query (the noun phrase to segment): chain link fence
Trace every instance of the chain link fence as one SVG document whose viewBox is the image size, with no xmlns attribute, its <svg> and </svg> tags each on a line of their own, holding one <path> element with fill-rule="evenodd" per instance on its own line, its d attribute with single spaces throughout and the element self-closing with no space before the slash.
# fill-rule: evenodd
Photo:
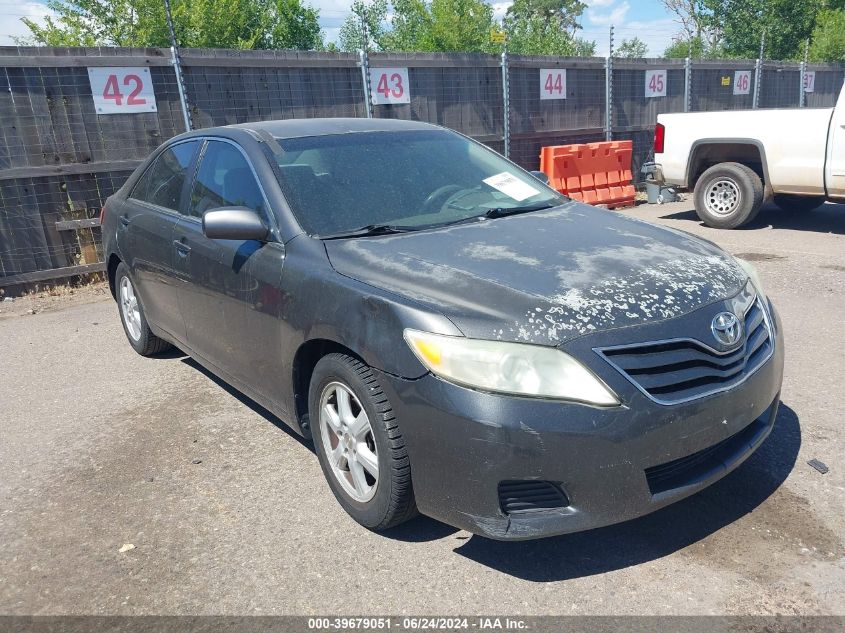
<svg viewBox="0 0 845 633">
<path fill-rule="evenodd" d="M 134 48 L 54 48 L 0 47 L 0 248 L 0 288 L 102 270 L 97 216 L 103 203 L 154 148 L 186 128 L 186 119 L 199 128 L 261 120 L 321 117 L 364 117 L 409 119 L 443 125 L 477 139 L 528 169 L 538 169 L 541 146 L 615 139 L 634 140 L 634 175 L 651 156 L 652 130 L 658 113 L 782 107 L 831 107 L 845 79 L 844 65 L 800 64 L 751 60 L 696 60 L 573 58 L 460 54 L 357 54 L 280 51 L 181 50 Z M 130 103 L 132 82 L 122 86 L 107 83 L 103 95 L 95 94 L 93 74 L 100 72 L 147 84 L 154 98 L 139 111 L 106 113 L 96 105 L 98 98 Z M 177 82 L 177 60 L 185 83 L 184 99 Z"/>
</svg>

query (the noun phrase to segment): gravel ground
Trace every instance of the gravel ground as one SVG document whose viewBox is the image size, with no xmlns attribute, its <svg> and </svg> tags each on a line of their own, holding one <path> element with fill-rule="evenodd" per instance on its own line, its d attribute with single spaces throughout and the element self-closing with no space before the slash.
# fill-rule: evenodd
<svg viewBox="0 0 845 633">
<path fill-rule="evenodd" d="M 708 490 L 646 518 L 590 532 L 525 543 L 495 543 L 422 517 L 383 536 L 364 531 L 341 511 L 324 482 L 314 453 L 276 419 L 178 353 L 151 360 L 137 356 L 126 343 L 114 304 L 100 286 L 59 297 L 30 297 L 0 304 L 0 614 L 560 614 L 845 614 L 845 444 L 841 435 L 845 297 L 845 206 L 828 205 L 807 215 L 766 210 L 749 229 L 722 233 L 701 226 L 687 201 L 663 206 L 641 206 L 623 213 L 697 233 L 756 263 L 771 297 L 782 313 L 788 348 L 782 410 L 771 438 L 745 465 Z M 805 463 L 816 457 L 831 470 L 824 476 Z"/>
</svg>

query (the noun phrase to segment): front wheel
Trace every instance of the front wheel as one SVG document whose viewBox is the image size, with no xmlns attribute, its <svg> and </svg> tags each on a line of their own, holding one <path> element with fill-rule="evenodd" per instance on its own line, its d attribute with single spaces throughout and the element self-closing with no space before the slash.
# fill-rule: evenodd
<svg viewBox="0 0 845 633">
<path fill-rule="evenodd" d="M 813 196 L 805 196 L 789 194 L 774 194 L 773 199 L 776 206 L 785 211 L 809 212 L 815 209 L 822 205 L 825 201 L 825 197 Z"/>
<path fill-rule="evenodd" d="M 715 228 L 732 229 L 745 225 L 755 217 L 763 203 L 763 185 L 761 179 L 751 168 L 739 163 L 730 162 L 718 164 L 706 170 L 697 181 L 694 191 L 695 209 L 701 220 L 707 225 Z"/>
<path fill-rule="evenodd" d="M 116 296 L 123 326 L 126 336 L 130 344 L 137 353 L 143 356 L 150 356 L 164 351 L 170 348 L 170 344 L 153 334 L 146 319 L 143 309 L 126 265 L 122 262 L 118 265 L 115 275 Z"/>
<path fill-rule="evenodd" d="M 324 474 L 335 497 L 348 514 L 360 524 L 372 530 L 384 530 L 412 518 L 416 513 L 408 454 L 390 403 L 380 387 L 372 370 L 360 360 L 344 354 L 328 354 L 317 363 L 312 376 L 309 393 L 309 408 L 316 451 Z"/>
</svg>

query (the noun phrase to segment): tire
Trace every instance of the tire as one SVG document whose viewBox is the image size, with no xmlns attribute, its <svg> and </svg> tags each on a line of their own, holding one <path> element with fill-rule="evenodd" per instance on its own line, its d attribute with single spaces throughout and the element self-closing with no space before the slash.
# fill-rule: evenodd
<svg viewBox="0 0 845 633">
<path fill-rule="evenodd" d="M 413 492 L 409 457 L 392 408 L 370 367 L 349 355 L 335 353 L 323 357 L 317 364 L 312 375 L 309 392 L 309 409 L 315 448 L 325 477 L 335 497 L 347 513 L 362 526 L 375 531 L 385 530 L 413 518 L 417 513 Z M 377 465 L 377 479 L 371 471 L 373 460 Z M 361 413 L 365 414 L 368 427 L 362 425 Z M 340 401 L 348 397 L 348 409 Z"/>
<path fill-rule="evenodd" d="M 729 162 L 718 164 L 706 170 L 697 181 L 694 191 L 695 209 L 700 219 L 707 225 L 714 228 L 729 229 L 738 228 L 753 220 L 762 206 L 764 190 L 760 177 L 750 168 L 740 163 Z"/>
<path fill-rule="evenodd" d="M 813 196 L 806 196 L 786 194 L 775 194 L 772 199 L 776 206 L 785 211 L 807 212 L 815 209 L 822 205 L 825 201 L 825 197 Z"/>
<path fill-rule="evenodd" d="M 151 356 L 172 348 L 170 344 L 152 333 L 146 320 L 142 306 L 131 279 L 127 266 L 121 262 L 116 269 L 115 278 L 115 292 L 122 325 L 128 341 L 134 350 L 142 356 Z"/>
</svg>

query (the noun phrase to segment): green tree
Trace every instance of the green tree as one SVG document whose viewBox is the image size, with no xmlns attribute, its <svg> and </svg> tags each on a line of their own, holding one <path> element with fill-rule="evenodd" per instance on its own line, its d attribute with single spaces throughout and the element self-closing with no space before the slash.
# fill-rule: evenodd
<svg viewBox="0 0 845 633">
<path fill-rule="evenodd" d="M 575 35 L 580 27 L 578 21 L 586 5 L 578 0 L 515 0 L 514 4 L 509 8 L 502 23 L 508 34 L 508 46 L 510 51 L 519 54 L 535 55 L 590 56 L 595 55 L 596 43 L 579 38 Z"/>
<path fill-rule="evenodd" d="M 701 37 L 694 37 L 691 39 L 676 39 L 667 47 L 663 53 L 663 57 L 668 58 L 685 58 L 689 56 L 698 59 L 711 57 L 715 56 L 705 40 Z"/>
<path fill-rule="evenodd" d="M 387 0 L 377 0 L 366 6 L 362 0 L 355 0 L 349 16 L 340 29 L 338 45 L 341 50 L 352 51 L 363 47 L 362 16 L 366 15 L 372 49 L 382 51 L 459 52 L 492 52 L 501 50 L 501 45 L 491 43 L 490 32 L 497 27 L 491 6 L 482 0 L 394 0 L 390 6 Z M 575 34 L 579 27 L 577 20 L 585 6 L 580 0 L 517 0 L 506 15 L 503 26 L 508 31 L 508 49 L 515 53 L 572 56 L 590 56 L 595 54 L 595 43 L 577 38 Z"/>
<path fill-rule="evenodd" d="M 356 51 L 364 48 L 364 36 L 362 28 L 362 20 L 365 16 L 369 37 L 369 48 L 376 51 L 383 50 L 383 39 L 386 32 L 384 25 L 386 21 L 388 10 L 387 0 L 375 0 L 366 4 L 361 0 L 355 0 L 352 5 L 350 14 L 345 20 L 340 29 L 338 37 L 338 48 L 343 51 Z"/>
<path fill-rule="evenodd" d="M 544 22 L 539 17 L 515 18 L 506 15 L 504 25 L 508 34 L 508 48 L 510 52 L 517 54 L 531 55 L 580 56 L 595 56 L 596 43 L 575 37 L 568 32 L 560 30 Z"/>
<path fill-rule="evenodd" d="M 811 61 L 845 61 L 845 10 L 826 9 L 820 12 L 817 17 L 816 24 L 812 34 L 809 55 Z"/>
<path fill-rule="evenodd" d="M 310 50 L 323 48 L 323 39 L 319 21 L 319 11 L 309 5 L 305 5 L 299 0 L 274 0 L 270 24 L 268 31 L 268 48 L 275 49 L 291 49 Z"/>
<path fill-rule="evenodd" d="M 647 56 L 648 52 L 648 47 L 645 42 L 644 42 L 637 37 L 630 39 L 623 39 L 615 53 L 617 57 L 628 58 L 643 58 Z"/>
<path fill-rule="evenodd" d="M 681 32 L 670 47 L 674 53 L 673 57 L 680 57 L 680 43 L 687 43 L 687 49 L 691 41 L 695 47 L 701 42 L 701 51 L 718 49 L 721 38 L 720 25 L 713 17 L 706 5 L 706 0 L 660 0 L 668 12 L 674 14 L 675 20 L 681 27 Z M 678 49 L 671 48 L 679 42 Z"/>
<path fill-rule="evenodd" d="M 756 58 L 759 53 L 761 34 L 765 31 L 765 57 L 772 59 L 797 59 L 803 54 L 803 44 L 812 33 L 817 13 L 826 6 L 825 0 L 701 0 L 702 5 L 706 8 L 710 27 L 722 33 L 722 44 L 725 54 L 731 57 Z"/>
<path fill-rule="evenodd" d="M 395 0 L 393 4 L 392 29 L 386 34 L 384 39 L 386 50 L 399 51 L 450 52 L 483 52 L 490 49 L 490 33 L 494 26 L 492 7 L 481 0 Z"/>
<path fill-rule="evenodd" d="M 586 7 L 585 3 L 578 0 L 516 0 L 507 11 L 507 17 L 518 20 L 538 20 L 546 26 L 554 27 L 567 32 L 573 36 L 580 27 L 578 20 Z"/>
<path fill-rule="evenodd" d="M 322 47 L 322 36 L 318 21 L 318 11 L 297 0 L 171 0 L 174 26 L 180 45 L 188 47 L 238 48 L 242 49 L 283 48 L 316 49 Z M 43 26 L 23 17 L 32 36 L 24 39 L 28 43 L 57 46 L 170 46 L 170 40 L 162 0 L 49 0 L 48 6 L 56 16 L 46 19 Z"/>
<path fill-rule="evenodd" d="M 372 49 L 382 51 L 462 52 L 482 52 L 490 50 L 490 32 L 494 25 L 492 7 L 481 0 L 395 0 L 390 7 L 385 0 L 378 0 L 366 6 L 361 0 L 356 0 L 352 6 L 351 13 L 340 29 L 339 46 L 341 50 L 352 51 L 362 48 L 363 38 L 361 27 L 362 16 L 366 15 Z M 387 14 L 392 8 L 390 23 L 387 27 Z"/>
</svg>

